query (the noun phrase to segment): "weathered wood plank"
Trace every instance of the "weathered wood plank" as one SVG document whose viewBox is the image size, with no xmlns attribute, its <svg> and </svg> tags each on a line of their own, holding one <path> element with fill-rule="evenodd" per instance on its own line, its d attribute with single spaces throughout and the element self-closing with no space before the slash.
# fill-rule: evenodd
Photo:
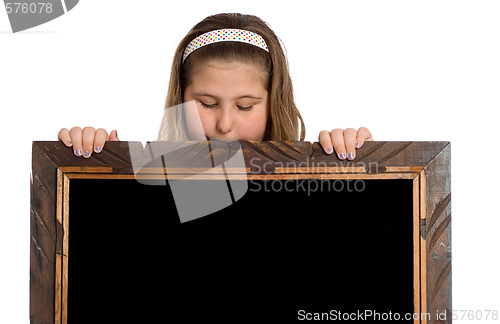
<svg viewBox="0 0 500 324">
<path fill-rule="evenodd" d="M 292 169 L 299 165 L 312 167 L 316 166 L 338 168 L 365 168 L 367 172 L 375 166 L 379 168 L 378 173 L 384 172 L 393 168 L 397 173 L 408 169 L 396 169 L 412 166 L 414 172 L 420 171 L 437 155 L 447 142 L 366 142 L 361 148 L 356 150 L 357 158 L 353 161 L 341 160 L 334 154 L 327 155 L 318 143 L 304 142 L 246 141 L 230 144 L 220 141 L 208 142 L 149 142 L 145 148 L 138 142 L 107 142 L 102 153 L 93 153 L 89 159 L 74 158 L 72 149 L 59 142 L 36 142 L 44 150 L 50 152 L 48 158 L 66 172 L 132 174 L 133 170 L 129 151 L 139 152 L 143 150 L 146 155 L 153 156 L 166 152 L 165 156 L 151 160 L 143 165 L 152 168 L 161 168 L 167 165 L 169 169 L 177 167 L 182 168 L 198 167 L 211 168 L 235 154 L 240 148 L 243 153 L 246 167 L 265 164 L 269 166 L 281 167 L 288 165 Z"/>
<path fill-rule="evenodd" d="M 451 249 L 451 178 L 450 174 L 451 156 L 451 147 L 448 143 L 431 161 L 424 170 L 426 182 L 426 209 L 425 213 L 426 217 L 426 263 L 427 311 L 433 316 L 430 323 L 451 323 L 452 317 L 452 298 Z M 440 321 L 435 317 L 436 313 L 446 313 L 446 321 Z"/>
<path fill-rule="evenodd" d="M 30 233 L 30 317 L 31 323 L 54 323 L 54 296 L 55 282 L 54 271 L 57 240 L 57 224 L 55 216 L 56 193 L 56 173 L 57 167 L 47 156 L 46 152 L 35 142 L 32 151 L 32 180 L 31 184 Z"/>
<path fill-rule="evenodd" d="M 31 324 L 54 323 L 54 300 L 46 295 L 54 290 L 54 271 L 53 264 L 48 259 L 46 255 L 42 252 L 38 243 L 35 238 L 31 234 L 30 239 L 30 320 Z"/>
<path fill-rule="evenodd" d="M 50 196 L 47 189 L 43 185 L 38 175 L 35 172 L 32 176 L 31 195 L 31 234 L 36 238 L 45 254 L 50 258 L 49 261 L 54 262 L 53 254 L 55 253 L 57 238 L 57 220 L 51 216 L 55 214 L 55 206 L 56 204 L 55 197 Z"/>
</svg>

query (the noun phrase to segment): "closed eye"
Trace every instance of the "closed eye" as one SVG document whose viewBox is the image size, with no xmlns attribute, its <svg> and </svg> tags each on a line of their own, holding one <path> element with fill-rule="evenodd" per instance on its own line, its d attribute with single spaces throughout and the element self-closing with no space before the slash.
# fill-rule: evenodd
<svg viewBox="0 0 500 324">
<path fill-rule="evenodd" d="M 206 108 L 210 109 L 212 108 L 216 108 L 217 104 L 206 104 L 200 101 L 201 105 Z"/>
<path fill-rule="evenodd" d="M 253 108 L 253 105 L 246 107 L 237 106 L 239 110 L 244 111 L 248 111 Z"/>
<path fill-rule="evenodd" d="M 217 107 L 217 104 L 205 104 L 204 102 L 200 101 L 200 104 L 204 107 L 208 109 L 212 109 Z M 241 107 L 243 106 L 237 106 L 239 110 L 244 111 L 248 111 L 252 109 L 253 107 L 253 105 L 249 105 L 251 106 Z"/>
</svg>

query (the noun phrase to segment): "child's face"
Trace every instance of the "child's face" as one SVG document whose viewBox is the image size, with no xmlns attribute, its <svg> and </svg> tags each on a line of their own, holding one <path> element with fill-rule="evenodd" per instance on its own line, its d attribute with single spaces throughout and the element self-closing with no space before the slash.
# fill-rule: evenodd
<svg viewBox="0 0 500 324">
<path fill-rule="evenodd" d="M 184 102 L 195 100 L 206 137 L 211 138 L 224 138 L 236 140 L 263 140 L 269 112 L 268 90 L 264 87 L 266 75 L 262 69 L 256 65 L 239 62 L 226 62 L 210 61 L 194 68 L 188 85 L 184 91 Z"/>
</svg>

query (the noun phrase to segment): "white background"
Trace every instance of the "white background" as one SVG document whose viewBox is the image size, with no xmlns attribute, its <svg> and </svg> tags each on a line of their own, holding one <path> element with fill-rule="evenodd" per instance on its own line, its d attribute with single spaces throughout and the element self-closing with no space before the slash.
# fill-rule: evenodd
<svg viewBox="0 0 500 324">
<path fill-rule="evenodd" d="M 24 32 L 12 34 L 5 9 L 0 8 L 0 113 L 2 190 L 0 206 L 0 323 L 29 323 L 29 188 L 31 164 L 31 142 L 37 140 L 56 140 L 59 128 L 80 125 L 117 129 L 121 140 L 156 140 L 166 94 L 172 57 L 178 43 L 193 25 L 208 15 L 223 12 L 253 13 L 268 22 L 286 46 L 297 102 L 307 126 L 307 140 L 316 141 L 319 130 L 366 126 L 371 130 L 376 140 L 399 140 L 452 141 L 453 259 L 453 309 L 458 310 L 500 310 L 498 190 L 499 174 L 497 111 L 500 107 L 500 2 L 496 1 L 281 1 L 112 1 L 82 0 L 75 8 L 62 17 Z M 88 205 L 82 206 L 92 218 L 92 199 L 102 199 L 89 193 Z M 463 320 L 456 322 L 486 323 L 494 321 Z"/>
</svg>

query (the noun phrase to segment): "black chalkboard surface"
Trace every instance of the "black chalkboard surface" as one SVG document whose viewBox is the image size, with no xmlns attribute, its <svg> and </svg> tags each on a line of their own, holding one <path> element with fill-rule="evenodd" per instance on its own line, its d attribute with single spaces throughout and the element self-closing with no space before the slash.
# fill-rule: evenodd
<svg viewBox="0 0 500 324">
<path fill-rule="evenodd" d="M 262 320 L 281 323 L 299 321 L 316 313 L 327 313 L 331 319 L 346 313 L 371 311 L 381 313 L 413 313 L 413 205 L 411 180 L 367 180 L 348 191 L 347 182 L 336 184 L 337 190 L 308 192 L 303 190 L 308 185 L 286 180 L 252 181 L 246 195 L 234 204 L 213 214 L 181 224 L 169 186 L 147 186 L 132 180 L 72 180 L 70 196 L 68 321 L 79 323 L 90 322 L 96 317 L 88 308 L 106 310 L 98 317 L 103 320 L 120 321 L 136 318 L 153 322 L 176 322 L 183 318 L 195 321 L 233 322 L 237 319 L 258 322 Z M 212 180 L 199 181 L 199 186 L 210 188 Z"/>
</svg>

